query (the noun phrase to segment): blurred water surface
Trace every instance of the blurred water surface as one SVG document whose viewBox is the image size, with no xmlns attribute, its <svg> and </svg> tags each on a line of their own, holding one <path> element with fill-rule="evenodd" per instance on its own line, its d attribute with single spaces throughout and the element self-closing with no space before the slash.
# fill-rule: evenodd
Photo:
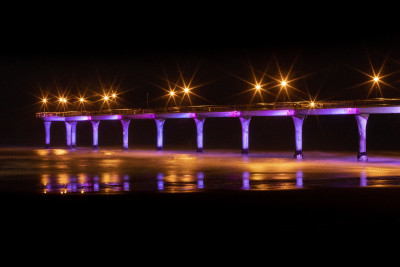
<svg viewBox="0 0 400 267">
<path fill-rule="evenodd" d="M 400 185 L 400 152 L 370 152 L 369 162 L 358 162 L 355 153 L 346 153 L 313 151 L 305 152 L 304 160 L 294 160 L 291 152 L 254 152 L 248 155 L 242 155 L 236 151 L 207 151 L 203 153 L 188 151 L 168 151 L 134 150 L 124 151 L 114 148 L 102 148 L 97 151 L 87 148 L 79 148 L 75 150 L 28 148 L 0 148 L 0 192 L 25 192 L 45 194 L 118 194 L 139 191 L 152 191 L 169 193 L 188 192 L 198 192 L 214 190 L 252 190 L 256 191 L 279 190 L 300 190 L 304 188 L 333 187 L 394 187 Z"/>
</svg>

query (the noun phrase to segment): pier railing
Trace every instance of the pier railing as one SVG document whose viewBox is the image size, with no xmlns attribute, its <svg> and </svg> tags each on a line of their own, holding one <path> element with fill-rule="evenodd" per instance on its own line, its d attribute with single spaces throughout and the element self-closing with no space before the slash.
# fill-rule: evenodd
<svg viewBox="0 0 400 267">
<path fill-rule="evenodd" d="M 310 101 L 290 102 L 258 103 L 252 104 L 222 105 L 183 106 L 177 107 L 164 107 L 141 109 L 143 108 L 123 109 L 111 109 L 96 111 L 73 111 L 51 112 L 42 112 L 36 113 L 36 117 L 48 117 L 55 116 L 59 117 L 80 116 L 90 116 L 107 115 L 111 114 L 116 115 L 126 115 L 145 114 L 152 113 L 156 114 L 165 113 L 182 113 L 189 112 L 194 113 L 213 112 L 236 111 L 270 110 L 289 109 L 313 109 L 336 108 L 348 108 L 371 107 L 398 106 L 400 105 L 400 99 L 382 99 L 378 98 L 377 99 L 338 101 L 330 101 L 316 102 L 312 105 Z"/>
</svg>

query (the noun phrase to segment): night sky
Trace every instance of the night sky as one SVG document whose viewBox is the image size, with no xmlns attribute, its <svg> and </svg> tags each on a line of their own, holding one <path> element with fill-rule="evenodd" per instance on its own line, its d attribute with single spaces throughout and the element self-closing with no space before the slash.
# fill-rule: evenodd
<svg viewBox="0 0 400 267">
<path fill-rule="evenodd" d="M 224 7 L 202 6 L 193 5 L 182 10 L 160 7 L 156 10 L 141 6 L 110 8 L 105 6 L 99 11 L 81 7 L 62 7 L 53 12 L 22 12 L 12 19 L 3 18 L 0 51 L 0 109 L 2 116 L 0 127 L 0 146 L 42 146 L 44 142 L 44 129 L 42 121 L 34 117 L 40 109 L 41 89 L 57 95 L 57 90 L 68 90 L 71 96 L 87 90 L 86 97 L 101 92 L 101 88 L 118 88 L 119 95 L 118 108 L 141 108 L 166 106 L 165 92 L 158 87 L 167 87 L 165 77 L 177 82 L 180 70 L 186 79 L 193 77 L 192 86 L 201 85 L 194 91 L 203 98 L 192 97 L 193 105 L 224 104 L 249 104 L 253 93 L 241 93 L 252 87 L 241 79 L 253 82 L 251 68 L 259 77 L 265 70 L 269 76 L 278 77 L 278 67 L 285 74 L 292 67 L 290 79 L 298 79 L 292 83 L 299 91 L 290 91 L 290 99 L 294 101 L 309 100 L 310 96 L 322 100 L 366 99 L 376 97 L 400 98 L 400 39 L 396 27 L 397 23 L 390 6 L 379 8 L 321 7 L 295 7 L 281 11 L 278 6 L 265 10 L 255 7 L 232 6 Z M 307 118 L 304 124 L 303 150 L 357 150 L 357 124 L 353 116 L 321 116 Z M 294 128 L 290 117 L 253 117 L 250 126 L 250 150 L 294 150 Z M 371 115 L 368 123 L 367 150 L 400 150 L 400 115 Z M 206 120 L 204 127 L 204 149 L 231 148 L 241 150 L 241 127 L 238 118 L 214 118 Z M 166 120 L 164 131 L 164 149 L 185 148 L 196 148 L 195 125 L 192 119 Z M 156 126 L 152 120 L 130 122 L 130 147 L 156 147 Z M 121 123 L 117 121 L 100 122 L 99 145 L 122 145 Z M 359 85 L 370 79 L 360 72 L 371 74 L 371 63 L 377 72 L 382 66 L 382 75 L 391 74 L 383 79 L 388 85 L 382 85 L 381 92 L 375 89 L 368 95 L 370 84 Z M 77 128 L 77 146 L 91 146 L 91 124 L 82 121 Z M 65 146 L 65 127 L 63 123 L 52 123 L 52 145 L 58 147 Z M 264 102 L 289 100 L 283 94 L 276 98 L 278 88 L 270 88 L 271 94 L 264 94 Z M 268 75 L 265 82 L 274 82 Z M 252 103 L 261 101 L 256 97 Z"/>
</svg>

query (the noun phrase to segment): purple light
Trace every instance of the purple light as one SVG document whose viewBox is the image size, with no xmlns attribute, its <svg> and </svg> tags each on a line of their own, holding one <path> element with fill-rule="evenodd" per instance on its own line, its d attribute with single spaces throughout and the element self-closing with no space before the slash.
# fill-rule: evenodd
<svg viewBox="0 0 400 267">
<path fill-rule="evenodd" d="M 91 120 L 91 117 L 89 116 L 75 116 L 71 117 L 67 117 L 66 116 L 65 121 L 86 121 Z"/>
<path fill-rule="evenodd" d="M 358 108 L 348 108 L 347 110 L 347 114 L 359 114 L 359 112 Z"/>
<path fill-rule="evenodd" d="M 44 121 L 48 122 L 47 121 L 49 122 L 54 121 L 65 121 L 65 117 L 59 117 L 53 116 L 55 117 L 46 117 L 45 116 Z"/>
<path fill-rule="evenodd" d="M 237 117 L 241 116 L 241 112 L 239 111 L 232 111 L 230 112 L 229 113 L 229 117 Z"/>
<path fill-rule="evenodd" d="M 291 116 L 295 115 L 296 111 L 295 113 L 295 110 L 286 110 L 286 116 Z"/>
<path fill-rule="evenodd" d="M 130 178 L 128 174 L 125 174 L 123 177 L 124 182 L 123 185 L 124 191 L 129 191 L 130 187 L 130 183 L 129 182 Z"/>
<path fill-rule="evenodd" d="M 250 180 L 249 182 L 250 173 L 248 172 L 243 172 L 242 175 L 243 182 L 243 186 L 242 189 L 245 190 L 249 190 L 250 188 Z"/>
<path fill-rule="evenodd" d="M 155 114 L 151 113 L 146 113 L 148 114 L 143 114 L 127 115 L 122 116 L 126 119 L 155 119 Z"/>
<path fill-rule="evenodd" d="M 366 172 L 361 172 L 360 179 L 360 186 L 364 187 L 367 186 L 367 176 Z"/>
<path fill-rule="evenodd" d="M 204 180 L 203 182 L 204 177 L 204 173 L 202 172 L 198 172 L 197 176 L 198 180 L 198 187 L 199 189 L 203 189 L 204 187 Z"/>
<path fill-rule="evenodd" d="M 164 184 L 163 179 L 164 177 L 163 173 L 158 173 L 157 176 L 157 180 L 158 190 L 163 191 L 164 189 Z"/>
<path fill-rule="evenodd" d="M 298 171 L 297 173 L 296 171 L 296 185 L 298 188 L 302 188 L 303 186 L 303 173 L 302 171 Z"/>
<path fill-rule="evenodd" d="M 91 116 L 91 120 L 119 120 L 121 116 L 122 115 L 103 115 L 99 116 Z"/>
</svg>

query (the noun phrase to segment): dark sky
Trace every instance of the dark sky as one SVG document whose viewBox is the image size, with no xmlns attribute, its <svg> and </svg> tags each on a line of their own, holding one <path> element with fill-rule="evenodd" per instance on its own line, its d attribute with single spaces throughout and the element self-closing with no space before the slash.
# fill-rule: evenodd
<svg viewBox="0 0 400 267">
<path fill-rule="evenodd" d="M 259 76 L 268 66 L 267 74 L 276 77 L 278 73 L 277 64 L 284 74 L 292 67 L 291 78 L 300 78 L 292 84 L 299 90 L 290 92 L 291 101 L 308 100 L 310 95 L 320 100 L 363 99 L 370 97 L 400 97 L 400 91 L 400 45 L 396 19 L 390 6 L 373 7 L 325 6 L 271 6 L 267 9 L 254 6 L 233 5 L 221 7 L 192 3 L 191 7 L 157 6 L 113 7 L 105 6 L 95 9 L 73 5 L 52 8 L 46 12 L 37 5 L 31 10 L 10 9 L 10 16 L 3 17 L 0 49 L 0 110 L 3 118 L 0 128 L 0 145 L 40 146 L 43 142 L 43 124 L 35 118 L 35 113 L 41 110 L 37 103 L 41 88 L 57 95 L 57 90 L 68 90 L 72 96 L 88 88 L 87 97 L 100 91 L 101 85 L 117 87 L 121 93 L 118 107 L 146 107 L 146 95 L 148 94 L 150 107 L 165 106 L 165 98 L 160 98 L 164 93 L 158 86 L 166 86 L 164 75 L 173 81 L 178 79 L 180 69 L 187 80 L 194 74 L 193 85 L 202 85 L 194 90 L 203 98 L 192 98 L 194 105 L 213 104 L 245 104 L 251 101 L 252 93 L 240 94 L 250 87 L 239 78 L 252 81 L 251 67 Z M 304 125 L 304 149 L 357 149 L 357 127 L 354 117 L 321 117 L 308 117 Z M 249 148 L 266 150 L 273 149 L 293 150 L 294 145 L 293 125 L 290 118 L 252 118 Z M 399 150 L 400 115 L 376 115 L 370 117 L 368 128 L 368 149 Z M 205 148 L 240 148 L 240 124 L 238 119 L 208 119 L 205 125 Z M 181 146 L 188 148 L 195 147 L 195 126 L 192 120 L 173 120 L 165 123 L 165 148 Z M 155 146 L 155 123 L 151 121 L 134 121 L 130 129 L 130 146 Z M 100 127 L 100 145 L 119 145 L 121 141 L 121 126 L 119 122 L 103 122 Z M 377 71 L 383 65 L 382 74 L 391 74 L 384 79 L 389 85 L 383 85 L 380 92 L 374 89 L 368 97 L 369 84 L 358 86 L 369 78 L 359 72 L 371 73 L 370 61 Z M 91 127 L 89 123 L 79 123 L 78 128 L 78 145 L 91 145 Z M 52 144 L 63 147 L 65 136 L 64 125 L 56 122 L 52 127 Z M 264 94 L 265 102 L 289 100 L 282 95 L 276 99 L 277 88 L 269 90 L 273 95 Z"/>
</svg>

